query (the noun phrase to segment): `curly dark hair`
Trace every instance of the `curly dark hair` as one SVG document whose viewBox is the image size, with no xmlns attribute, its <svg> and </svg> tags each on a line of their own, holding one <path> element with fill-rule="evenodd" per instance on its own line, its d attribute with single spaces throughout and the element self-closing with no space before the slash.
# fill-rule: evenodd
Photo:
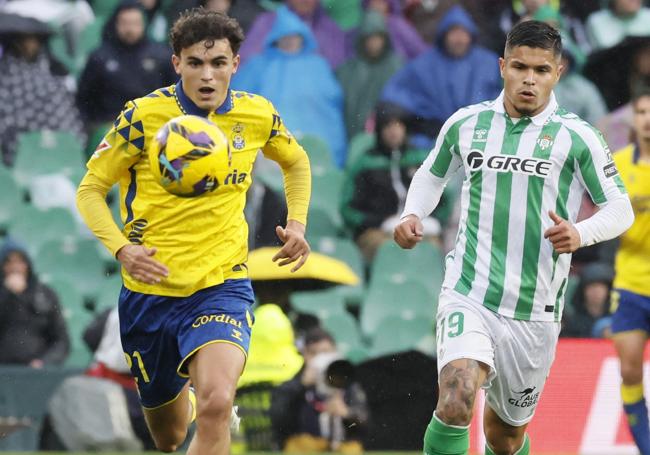
<svg viewBox="0 0 650 455">
<path fill-rule="evenodd" d="M 224 14 L 200 8 L 194 8 L 183 12 L 173 25 L 170 31 L 170 40 L 173 51 L 175 55 L 180 56 L 181 50 L 205 40 L 209 42 L 225 38 L 228 39 L 233 54 L 237 54 L 244 38 L 244 34 L 238 22 L 234 19 Z"/>
</svg>

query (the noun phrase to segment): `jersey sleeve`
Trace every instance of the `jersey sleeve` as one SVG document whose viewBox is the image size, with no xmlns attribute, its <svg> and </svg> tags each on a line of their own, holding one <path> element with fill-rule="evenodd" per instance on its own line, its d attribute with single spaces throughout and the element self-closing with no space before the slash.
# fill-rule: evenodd
<svg viewBox="0 0 650 455">
<path fill-rule="evenodd" d="M 288 210 L 288 219 L 293 219 L 306 225 L 307 219 L 307 213 L 311 192 L 311 177 L 309 160 L 306 152 L 298 143 L 283 123 L 280 116 L 270 102 L 269 107 L 271 111 L 271 122 L 268 139 L 262 150 L 266 157 L 277 162 L 282 169 Z"/>
<path fill-rule="evenodd" d="M 142 153 L 145 149 L 145 142 L 144 127 L 135 103 L 129 101 L 93 154 L 87 164 L 89 170 L 103 181 L 111 184 L 116 183 L 125 172 L 140 159 Z"/>
<path fill-rule="evenodd" d="M 572 132 L 573 146 L 576 154 L 575 158 L 577 163 L 577 177 L 588 192 L 593 202 L 600 206 L 613 199 L 619 198 L 627 193 L 610 151 L 601 133 L 588 125 L 583 128 L 577 129 Z"/>
</svg>

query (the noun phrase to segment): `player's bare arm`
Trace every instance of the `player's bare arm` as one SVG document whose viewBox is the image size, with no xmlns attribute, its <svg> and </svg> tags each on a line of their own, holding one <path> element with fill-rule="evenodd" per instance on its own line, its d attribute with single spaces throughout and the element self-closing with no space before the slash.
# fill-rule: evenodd
<svg viewBox="0 0 650 455">
<path fill-rule="evenodd" d="M 305 237 L 305 225 L 295 220 L 289 220 L 285 228 L 276 225 L 276 233 L 284 245 L 273 258 L 273 262 L 283 259 L 277 265 L 284 266 L 299 261 L 290 271 L 295 272 L 303 266 L 307 259 L 310 253 L 310 247 Z"/>
<path fill-rule="evenodd" d="M 394 231 L 394 240 L 399 246 L 405 249 L 412 249 L 416 244 L 422 240 L 423 236 L 423 226 L 421 220 L 415 215 L 406 215 L 396 227 Z"/>
<path fill-rule="evenodd" d="M 167 267 L 153 258 L 156 252 L 156 248 L 148 248 L 143 245 L 126 245 L 118 251 L 116 256 L 118 260 L 129 274 L 134 278 L 145 283 L 150 284 L 159 283 L 163 277 L 167 277 L 169 272 Z"/>
<path fill-rule="evenodd" d="M 547 239 L 552 243 L 554 250 L 558 253 L 571 253 L 577 250 L 581 244 L 581 239 L 579 233 L 572 223 L 562 218 L 553 211 L 549 211 L 549 216 L 555 225 L 545 231 L 544 236 Z"/>
</svg>

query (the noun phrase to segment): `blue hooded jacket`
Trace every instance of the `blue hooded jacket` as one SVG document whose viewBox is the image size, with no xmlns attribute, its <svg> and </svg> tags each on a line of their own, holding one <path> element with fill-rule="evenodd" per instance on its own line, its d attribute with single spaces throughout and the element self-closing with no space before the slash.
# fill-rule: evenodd
<svg viewBox="0 0 650 455">
<path fill-rule="evenodd" d="M 446 14 L 439 25 L 434 46 L 409 63 L 388 81 L 382 93 L 382 100 L 397 104 L 422 119 L 438 121 L 440 125 L 459 108 L 495 98 L 499 95 L 502 85 L 498 64 L 498 55 L 476 44 L 477 27 L 465 10 L 459 6 L 454 6 Z M 471 35 L 474 41 L 467 53 L 459 58 L 452 57 L 444 51 L 444 37 L 451 28 L 456 26 L 464 27 Z M 437 133 L 432 131 L 431 136 Z"/>
<path fill-rule="evenodd" d="M 329 146 L 335 163 L 340 167 L 344 166 L 346 153 L 346 141 L 343 117 L 343 101 L 342 90 L 327 61 L 317 53 L 317 43 L 310 29 L 292 12 L 285 5 L 277 9 L 277 16 L 272 29 L 265 39 L 263 51 L 249 60 L 235 75 L 232 82 L 232 88 L 262 95 L 273 103 L 291 132 L 296 135 L 311 134 L 322 138 Z M 276 47 L 276 42 L 281 38 L 290 35 L 300 35 L 303 39 L 302 49 L 296 53 L 288 53 Z"/>
</svg>

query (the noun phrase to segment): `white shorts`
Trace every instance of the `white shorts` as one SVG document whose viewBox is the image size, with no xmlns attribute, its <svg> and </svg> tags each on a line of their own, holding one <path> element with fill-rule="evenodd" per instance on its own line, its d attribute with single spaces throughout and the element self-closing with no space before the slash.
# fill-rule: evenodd
<svg viewBox="0 0 650 455">
<path fill-rule="evenodd" d="M 450 290 L 444 290 L 440 296 L 437 315 L 437 338 L 438 374 L 448 362 L 459 359 L 473 359 L 488 365 L 490 369 L 487 379 L 482 386 L 486 391 L 486 402 L 503 421 L 513 426 L 520 426 L 529 422 L 533 415 L 554 359 L 560 328 L 560 322 L 527 321 L 517 320 L 505 317 L 483 306 L 470 303 Z"/>
</svg>

